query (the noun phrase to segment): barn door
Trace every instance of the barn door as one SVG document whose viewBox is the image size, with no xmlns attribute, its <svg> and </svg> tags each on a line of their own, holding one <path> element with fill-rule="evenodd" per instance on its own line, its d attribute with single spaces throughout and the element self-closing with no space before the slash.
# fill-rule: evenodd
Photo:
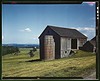
<svg viewBox="0 0 100 81">
<path fill-rule="evenodd" d="M 71 49 L 77 49 L 77 39 L 72 39 L 71 42 Z"/>
</svg>

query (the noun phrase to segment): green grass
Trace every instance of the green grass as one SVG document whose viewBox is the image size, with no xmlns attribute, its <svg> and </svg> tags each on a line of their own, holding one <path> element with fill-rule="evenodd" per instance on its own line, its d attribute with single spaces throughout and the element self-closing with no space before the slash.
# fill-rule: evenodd
<svg viewBox="0 0 100 81">
<path fill-rule="evenodd" d="M 21 51 L 18 55 L 19 56 L 8 54 L 10 55 L 6 55 L 2 57 L 2 76 L 5 77 L 82 77 L 91 70 L 96 68 L 96 55 L 91 53 L 92 52 L 86 52 L 78 50 L 77 51 L 76 49 L 77 53 L 71 57 L 67 58 L 58 59 L 46 61 L 42 61 L 30 62 L 26 62 L 18 63 L 21 61 L 25 61 L 39 59 L 39 48 L 34 54 L 36 55 L 33 57 L 31 59 L 28 53 L 30 49 L 31 51 L 31 48 L 20 48 L 20 52 Z"/>
</svg>

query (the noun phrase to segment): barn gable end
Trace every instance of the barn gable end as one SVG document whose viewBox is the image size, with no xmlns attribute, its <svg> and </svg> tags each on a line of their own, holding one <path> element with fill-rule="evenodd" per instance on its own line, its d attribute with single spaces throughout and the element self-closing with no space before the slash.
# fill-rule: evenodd
<svg viewBox="0 0 100 81">
<path fill-rule="evenodd" d="M 61 58 L 60 57 L 60 36 L 54 31 L 49 27 L 47 26 L 45 30 L 43 32 L 39 37 L 40 47 L 40 59 L 44 59 L 44 49 L 45 51 L 44 46 L 44 40 L 45 36 L 49 35 L 53 36 L 53 37 L 55 44 L 55 59 Z"/>
</svg>

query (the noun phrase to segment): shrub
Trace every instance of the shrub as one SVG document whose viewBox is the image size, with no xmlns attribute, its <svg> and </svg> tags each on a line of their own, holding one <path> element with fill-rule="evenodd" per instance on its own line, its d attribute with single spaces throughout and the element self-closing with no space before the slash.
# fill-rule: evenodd
<svg viewBox="0 0 100 81">
<path fill-rule="evenodd" d="M 20 52 L 18 47 L 8 46 L 2 46 L 2 55 L 4 55 L 11 54 L 16 52 L 16 53 Z"/>
</svg>

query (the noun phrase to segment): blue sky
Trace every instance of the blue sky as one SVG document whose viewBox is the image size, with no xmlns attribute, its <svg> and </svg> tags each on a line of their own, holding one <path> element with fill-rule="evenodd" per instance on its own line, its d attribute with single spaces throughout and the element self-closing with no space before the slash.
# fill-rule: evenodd
<svg viewBox="0 0 100 81">
<path fill-rule="evenodd" d="M 39 44 L 39 40 L 38 39 L 39 35 L 40 35 L 47 25 L 60 26 L 58 27 L 73 28 L 79 30 L 79 31 L 87 36 L 89 40 L 95 36 L 95 3 L 84 3 L 82 4 L 2 4 L 2 43 L 5 44 L 13 43 L 22 44 Z"/>
</svg>

